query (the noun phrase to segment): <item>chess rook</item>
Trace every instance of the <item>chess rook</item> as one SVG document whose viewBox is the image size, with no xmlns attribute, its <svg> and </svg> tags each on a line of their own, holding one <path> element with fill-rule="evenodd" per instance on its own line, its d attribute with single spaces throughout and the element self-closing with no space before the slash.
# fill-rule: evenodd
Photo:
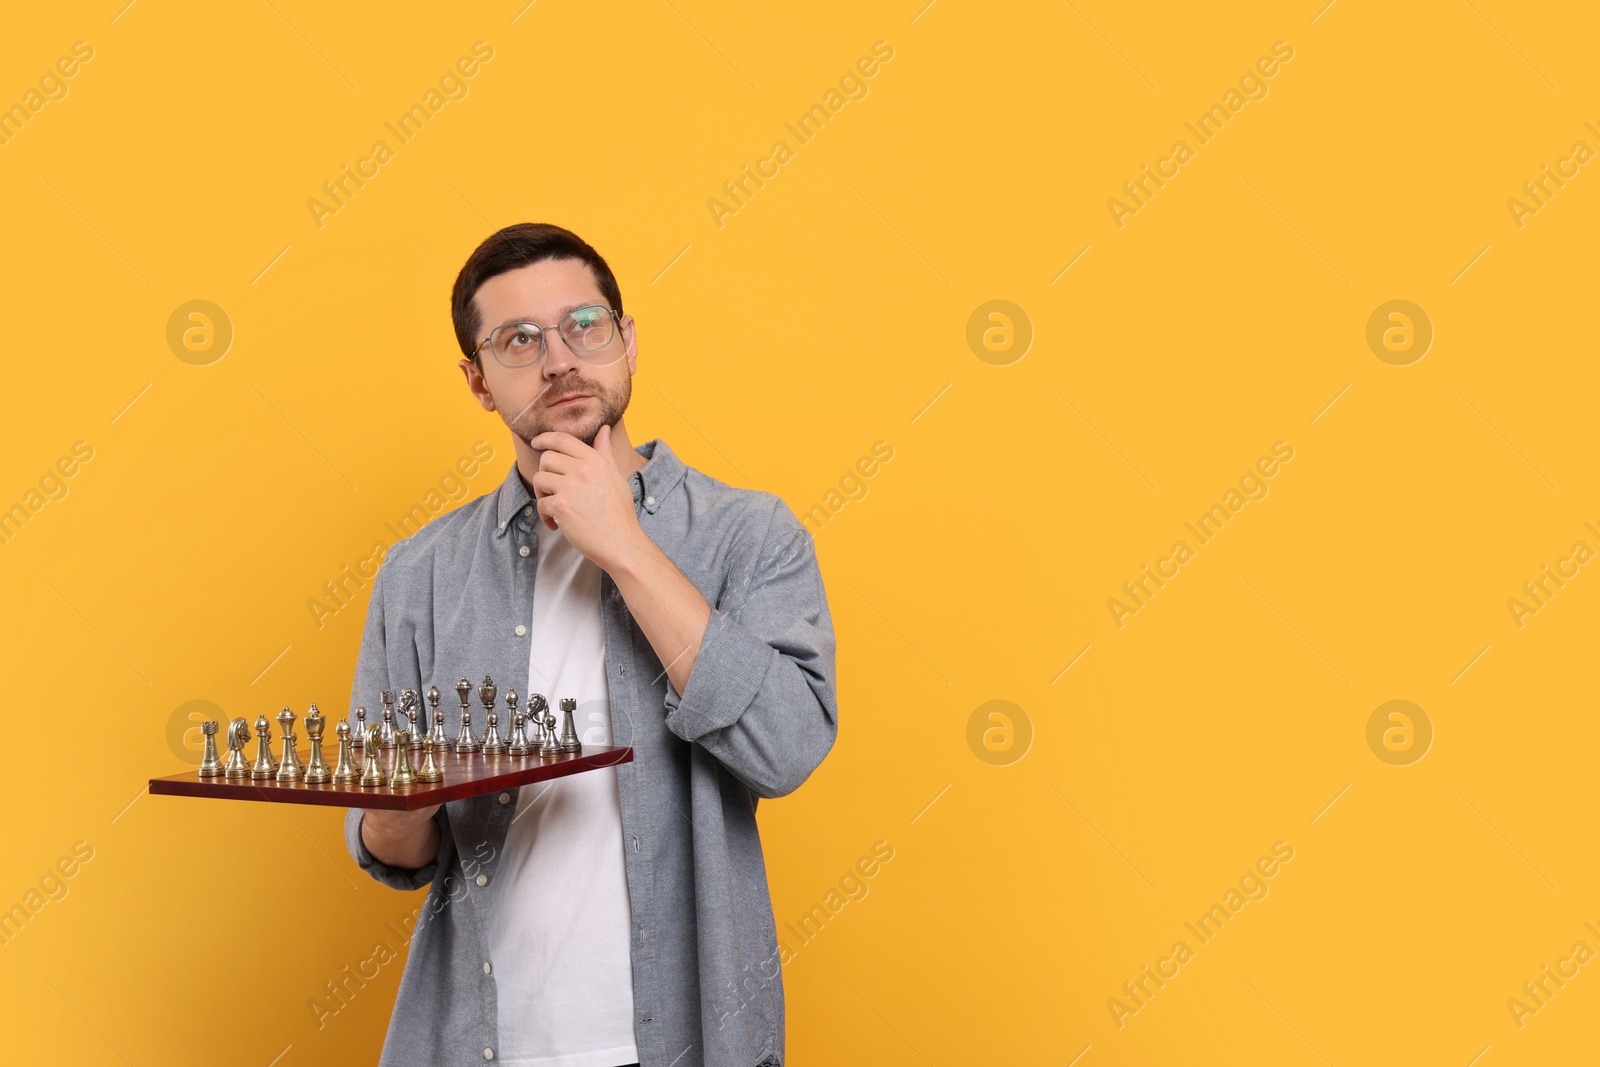
<svg viewBox="0 0 1600 1067">
<path fill-rule="evenodd" d="M 560 699 L 560 705 L 562 712 L 562 730 L 560 742 L 560 751 L 564 754 L 571 754 L 581 753 L 582 747 L 577 735 L 575 727 L 574 715 L 577 704 L 576 698 L 569 698 Z"/>
<path fill-rule="evenodd" d="M 202 723 L 201 728 L 204 739 L 204 746 L 202 759 L 198 768 L 198 776 L 202 778 L 216 777 L 222 774 L 222 765 L 219 759 L 215 741 L 219 723 L 213 720 Z"/>
</svg>

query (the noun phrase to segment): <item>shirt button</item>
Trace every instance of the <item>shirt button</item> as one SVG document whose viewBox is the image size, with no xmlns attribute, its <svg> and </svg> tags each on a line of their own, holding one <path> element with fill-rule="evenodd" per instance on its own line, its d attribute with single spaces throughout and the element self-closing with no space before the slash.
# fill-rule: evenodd
<svg viewBox="0 0 1600 1067">
<path fill-rule="evenodd" d="M 504 530 L 508 523 L 503 520 L 499 522 L 498 527 L 500 530 Z"/>
<path fill-rule="evenodd" d="M 488 877 L 484 874 L 479 874 L 476 879 L 476 884 L 480 887 L 486 886 L 488 882 Z"/>
<path fill-rule="evenodd" d="M 530 555 L 530 549 L 528 545 L 524 545 L 519 547 L 519 555 L 525 558 Z"/>
<path fill-rule="evenodd" d="M 654 507 L 656 502 L 654 496 L 647 496 L 645 502 L 647 507 Z"/>
<path fill-rule="evenodd" d="M 522 513 L 525 517 L 533 515 L 534 507 L 531 505 L 527 505 L 523 508 Z"/>
<path fill-rule="evenodd" d="M 494 1058 L 494 1051 L 491 1047 L 486 1047 L 483 1053 L 485 1060 L 492 1061 Z"/>
<path fill-rule="evenodd" d="M 507 792 L 502 792 L 499 796 L 499 801 L 502 805 L 510 803 L 510 794 Z"/>
<path fill-rule="evenodd" d="M 515 629 L 515 635 L 519 637 L 526 635 L 526 626 L 519 624 Z"/>
<path fill-rule="evenodd" d="M 483 964 L 483 970 L 486 975 L 491 973 L 492 969 L 490 962 L 486 961 Z"/>
</svg>

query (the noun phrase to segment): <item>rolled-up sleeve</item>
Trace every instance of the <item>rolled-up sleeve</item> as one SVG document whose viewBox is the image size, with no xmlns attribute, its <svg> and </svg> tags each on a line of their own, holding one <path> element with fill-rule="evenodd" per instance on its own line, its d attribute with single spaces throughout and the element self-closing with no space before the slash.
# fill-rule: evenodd
<svg viewBox="0 0 1600 1067">
<path fill-rule="evenodd" d="M 835 638 L 812 538 L 781 499 L 775 501 L 759 551 L 747 565 L 734 569 L 708 621 L 683 695 L 668 684 L 665 698 L 666 724 L 678 737 L 701 745 L 760 797 L 779 797 L 797 789 L 828 754 L 836 737 Z"/>
</svg>

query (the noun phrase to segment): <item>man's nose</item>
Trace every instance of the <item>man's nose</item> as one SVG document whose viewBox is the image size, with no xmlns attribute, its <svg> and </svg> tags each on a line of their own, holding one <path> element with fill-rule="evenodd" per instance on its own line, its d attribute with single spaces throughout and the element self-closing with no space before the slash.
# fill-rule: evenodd
<svg viewBox="0 0 1600 1067">
<path fill-rule="evenodd" d="M 546 334 L 546 351 L 544 359 L 544 374 L 547 380 L 553 380 L 578 368 L 581 362 L 574 353 L 564 337 L 557 331 L 552 331 Z"/>
</svg>

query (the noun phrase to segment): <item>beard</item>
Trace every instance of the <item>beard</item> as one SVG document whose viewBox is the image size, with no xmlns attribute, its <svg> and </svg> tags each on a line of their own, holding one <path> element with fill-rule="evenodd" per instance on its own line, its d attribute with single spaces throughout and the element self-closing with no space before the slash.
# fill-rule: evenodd
<svg viewBox="0 0 1600 1067">
<path fill-rule="evenodd" d="M 549 383 L 537 400 L 515 415 L 508 418 L 502 410 L 502 417 L 510 431 L 531 447 L 531 439 L 550 430 L 568 432 L 591 447 L 602 426 L 615 426 L 625 412 L 631 399 L 631 375 L 627 375 L 614 389 L 606 389 L 596 382 L 581 378 L 574 378 L 564 383 L 558 393 L 556 383 Z M 574 394 L 588 394 L 596 411 L 580 420 L 569 414 L 549 412 L 548 406 Z"/>
</svg>

